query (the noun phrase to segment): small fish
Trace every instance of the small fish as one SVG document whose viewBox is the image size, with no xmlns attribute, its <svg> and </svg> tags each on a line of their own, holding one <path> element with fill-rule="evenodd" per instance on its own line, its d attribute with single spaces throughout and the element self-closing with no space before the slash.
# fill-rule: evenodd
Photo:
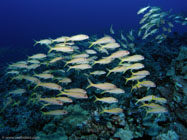
<svg viewBox="0 0 187 140">
<path fill-rule="evenodd" d="M 118 101 L 119 100 L 113 97 L 106 97 L 100 98 L 96 97 L 96 100 L 93 102 L 100 101 L 106 103 L 117 103 Z"/>
<path fill-rule="evenodd" d="M 129 51 L 123 50 L 121 50 L 113 53 L 109 56 L 107 57 L 110 59 L 120 58 L 126 56 L 130 54 Z"/>
<path fill-rule="evenodd" d="M 114 40 L 116 39 L 114 39 L 110 36 L 106 36 L 104 37 L 103 37 L 99 39 L 94 42 L 91 43 L 89 47 L 90 48 L 94 45 L 102 44 L 111 43 L 117 42 Z"/>
<path fill-rule="evenodd" d="M 111 109 L 103 109 L 101 113 L 100 111 L 100 114 L 105 113 L 114 114 L 115 115 L 123 113 L 123 109 L 119 108 L 113 108 Z"/>
<path fill-rule="evenodd" d="M 55 77 L 51 74 L 43 73 L 39 74 L 36 74 L 32 75 L 43 79 L 51 79 Z"/>
<path fill-rule="evenodd" d="M 156 87 L 156 84 L 154 82 L 150 81 L 140 81 L 142 82 L 138 82 L 137 84 L 143 87 L 146 87 L 151 88 L 152 87 Z"/>
<path fill-rule="evenodd" d="M 69 78 L 67 77 L 65 77 L 58 82 L 60 83 L 65 83 L 67 84 L 73 81 Z"/>
<path fill-rule="evenodd" d="M 125 66 L 116 66 L 118 67 L 114 67 L 114 68 L 110 70 L 108 68 L 108 72 L 106 76 L 109 76 L 112 72 L 116 73 L 119 72 L 123 72 L 127 69 L 126 68 Z"/>
<path fill-rule="evenodd" d="M 113 25 L 111 25 L 110 29 L 110 33 L 112 34 L 116 34 L 115 33 L 113 29 Z"/>
<path fill-rule="evenodd" d="M 93 67 L 88 64 L 77 64 L 79 65 L 70 66 L 67 71 L 67 73 L 70 69 L 74 69 L 83 70 L 92 68 Z"/>
<path fill-rule="evenodd" d="M 150 72 L 146 70 L 140 70 L 142 71 L 132 72 L 133 77 L 134 76 L 140 76 L 147 75 L 145 76 L 150 75 Z"/>
<path fill-rule="evenodd" d="M 27 69 L 28 67 L 28 65 L 26 64 L 18 63 L 14 63 L 16 64 L 12 64 L 8 66 L 8 69 Z"/>
<path fill-rule="evenodd" d="M 90 38 L 88 37 L 90 36 L 83 34 L 78 34 L 80 35 L 75 35 L 70 37 L 70 38 L 67 39 L 67 41 L 82 41 Z"/>
<path fill-rule="evenodd" d="M 53 47 L 50 47 L 50 50 L 47 52 L 49 53 L 54 50 L 58 52 L 67 52 L 65 53 L 69 52 L 73 52 L 74 51 L 72 47 L 68 46 L 57 46 Z"/>
<path fill-rule="evenodd" d="M 17 74 L 15 75 L 19 74 L 19 71 L 13 70 L 9 71 L 5 74 L 7 75 L 8 74 Z"/>
<path fill-rule="evenodd" d="M 88 58 L 89 56 L 89 55 L 85 53 L 81 53 L 83 54 L 72 55 L 72 58 Z"/>
<path fill-rule="evenodd" d="M 62 57 L 55 57 L 57 58 L 53 58 L 53 59 L 49 61 L 49 64 L 53 63 L 57 63 L 55 62 L 65 59 Z"/>
<path fill-rule="evenodd" d="M 154 108 L 161 108 L 163 107 L 158 104 L 152 103 L 149 104 L 143 103 L 144 104 L 139 107 L 143 107 Z"/>
<path fill-rule="evenodd" d="M 54 99 L 61 101 L 65 103 L 72 103 L 74 101 L 70 98 L 66 97 L 57 97 Z"/>
<path fill-rule="evenodd" d="M 137 62 L 145 59 L 144 58 L 142 55 L 134 55 L 132 56 L 128 56 L 124 58 L 121 58 L 121 62 L 119 64 L 123 63 L 124 62 Z"/>
<path fill-rule="evenodd" d="M 167 101 L 165 98 L 154 96 L 152 100 L 156 100 L 154 101 L 161 103 L 166 103 Z"/>
<path fill-rule="evenodd" d="M 106 49 L 115 49 L 120 47 L 120 44 L 115 42 L 111 42 L 113 43 L 109 43 L 104 45 L 100 45 L 100 48 L 101 50 Z"/>
<path fill-rule="evenodd" d="M 158 108 L 154 108 L 146 111 L 146 115 L 150 113 L 153 114 L 166 113 L 168 113 L 168 110 L 164 107 L 160 107 Z"/>
<path fill-rule="evenodd" d="M 148 7 L 141 8 L 137 13 L 137 14 L 141 14 L 145 12 L 149 7 L 150 9 L 150 6 L 146 6 Z"/>
<path fill-rule="evenodd" d="M 89 49 L 85 50 L 87 54 L 96 54 L 98 53 L 94 50 Z"/>
<path fill-rule="evenodd" d="M 38 54 L 33 55 L 27 58 L 32 59 L 42 59 L 47 57 L 47 55 L 42 53 L 38 53 Z"/>
<path fill-rule="evenodd" d="M 112 62 L 114 60 L 107 57 L 104 58 L 100 59 L 101 60 L 94 61 L 93 65 L 92 66 L 96 64 L 108 64 Z"/>
<path fill-rule="evenodd" d="M 104 71 L 93 71 L 95 72 L 91 72 L 90 75 L 102 75 L 107 73 Z"/>
<path fill-rule="evenodd" d="M 114 84 L 110 83 L 98 83 L 96 84 L 92 83 L 88 78 L 89 86 L 88 84 L 87 88 L 93 87 L 104 90 L 108 90 L 117 88 Z"/>
<path fill-rule="evenodd" d="M 57 38 L 51 41 L 54 42 L 58 42 L 56 43 L 65 42 L 70 38 L 68 36 L 62 36 Z"/>
<path fill-rule="evenodd" d="M 86 90 L 78 88 L 74 88 L 70 89 L 64 89 L 65 92 L 76 92 L 77 93 L 78 92 L 86 94 L 87 93 Z"/>
<path fill-rule="evenodd" d="M 41 66 L 41 64 L 30 64 L 32 65 L 28 65 L 27 69 L 32 70 L 30 69 L 35 69 Z"/>
<path fill-rule="evenodd" d="M 55 105 L 63 105 L 63 102 L 59 100 L 58 100 L 55 98 L 41 98 L 38 100 L 43 101 L 47 103 L 45 106 L 50 104 Z"/>
<path fill-rule="evenodd" d="M 64 67 L 69 64 L 76 64 L 74 63 L 79 64 L 82 62 L 89 62 L 87 58 L 81 57 L 79 58 L 75 58 L 71 60 L 66 62 L 64 66 Z"/>
<path fill-rule="evenodd" d="M 146 96 L 140 99 L 139 98 L 135 104 L 139 103 L 139 102 L 152 101 L 155 96 L 153 95 L 150 95 Z"/>
<path fill-rule="evenodd" d="M 22 94 L 26 92 L 26 90 L 21 88 L 19 88 L 12 91 L 9 91 L 9 94 L 17 95 L 18 94 Z"/>
<path fill-rule="evenodd" d="M 65 115 L 69 113 L 65 110 L 54 110 L 52 111 L 46 112 L 42 112 L 43 115 Z"/>
<path fill-rule="evenodd" d="M 102 94 L 107 93 L 118 94 L 122 94 L 126 92 L 124 90 L 119 88 L 114 88 L 116 89 L 106 90 L 101 93 Z"/>
<path fill-rule="evenodd" d="M 32 59 L 27 61 L 29 63 L 36 64 L 40 64 L 40 61 L 39 61 L 35 59 Z"/>
<path fill-rule="evenodd" d="M 26 76 L 24 74 L 22 78 L 26 80 L 31 82 L 32 83 L 36 84 L 40 83 L 40 80 L 35 77 L 30 76 Z"/>
<path fill-rule="evenodd" d="M 126 71 L 125 69 L 124 73 L 128 70 L 136 70 L 144 68 L 144 65 L 140 63 L 135 63 L 131 65 L 126 67 Z"/>
<path fill-rule="evenodd" d="M 79 92 L 65 92 L 64 91 L 60 92 L 57 96 L 61 95 L 65 95 L 71 97 L 79 99 L 87 99 L 88 98 L 87 94 Z"/>
<path fill-rule="evenodd" d="M 53 90 L 60 90 L 61 92 L 62 88 L 60 85 L 59 85 L 55 83 L 41 83 L 37 84 L 34 88 L 34 89 L 40 86 L 43 87 Z"/>
<path fill-rule="evenodd" d="M 53 42 L 52 41 L 51 39 L 43 39 L 38 41 L 34 40 L 35 43 L 34 46 L 38 45 L 36 44 L 44 45 L 48 46 L 49 45 Z"/>
<path fill-rule="evenodd" d="M 138 80 L 142 79 L 146 77 L 146 75 L 136 76 L 137 75 L 133 76 L 132 76 L 128 78 L 126 78 L 126 83 L 125 83 L 126 85 L 128 81 L 130 81 Z"/>
</svg>

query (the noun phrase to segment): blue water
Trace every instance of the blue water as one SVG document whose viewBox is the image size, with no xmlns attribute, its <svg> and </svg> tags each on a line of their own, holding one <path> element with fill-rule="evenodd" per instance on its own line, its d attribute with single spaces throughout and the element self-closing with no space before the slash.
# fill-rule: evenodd
<svg viewBox="0 0 187 140">
<path fill-rule="evenodd" d="M 94 34 L 103 33 L 107 32 L 112 23 L 115 30 L 121 30 L 128 31 L 133 28 L 136 28 L 141 17 L 136 14 L 139 9 L 150 4 L 152 6 L 158 6 L 165 10 L 172 9 L 174 13 L 180 13 L 181 11 L 186 9 L 187 5 L 186 0 L 180 0 L 180 2 L 177 0 L 29 0 L 0 0 L 0 47 L 4 46 L 25 47 L 31 47 L 34 39 L 38 39 L 50 37 L 53 38 L 63 35 L 70 35 L 80 33 Z"/>
</svg>

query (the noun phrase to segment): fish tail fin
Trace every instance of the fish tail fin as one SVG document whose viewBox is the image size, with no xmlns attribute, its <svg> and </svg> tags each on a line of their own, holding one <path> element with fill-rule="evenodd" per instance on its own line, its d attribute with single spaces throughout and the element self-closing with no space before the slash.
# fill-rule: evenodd
<svg viewBox="0 0 187 140">
<path fill-rule="evenodd" d="M 86 89 L 90 88 L 93 84 L 87 77 L 87 81 L 88 79 L 89 84 L 86 88 Z"/>
<path fill-rule="evenodd" d="M 91 42 L 89 43 L 91 43 L 89 47 L 87 48 L 90 48 L 95 44 Z"/>
<path fill-rule="evenodd" d="M 57 96 L 63 95 L 63 92 L 59 92 L 61 93 L 57 94 Z"/>
<path fill-rule="evenodd" d="M 68 65 L 68 62 L 66 62 L 64 66 L 64 67 Z"/>
<path fill-rule="evenodd" d="M 103 114 L 105 111 L 104 107 L 101 107 L 102 111 L 100 112 L 99 113 L 99 114 Z"/>
<path fill-rule="evenodd" d="M 135 104 L 135 105 L 139 103 L 139 99 L 135 99 L 137 100 Z"/>
<path fill-rule="evenodd" d="M 108 70 L 108 72 L 106 76 L 109 76 L 112 71 L 110 69 L 106 69 Z"/>
<path fill-rule="evenodd" d="M 67 73 L 70 69 L 71 71 L 71 65 L 67 70 Z"/>
<path fill-rule="evenodd" d="M 40 109 L 42 110 L 44 108 L 49 105 L 51 104 L 44 104 Z M 45 113 L 44 111 L 43 113 Z"/>
<path fill-rule="evenodd" d="M 126 81 L 125 83 L 126 85 L 129 80 L 129 78 L 126 78 Z"/>
<path fill-rule="evenodd" d="M 95 98 L 94 103 L 97 101 L 98 101 L 99 98 L 95 96 L 96 100 Z"/>
<path fill-rule="evenodd" d="M 33 46 L 36 46 L 39 42 L 35 40 L 32 40 L 35 42 Z"/>
<path fill-rule="evenodd" d="M 49 52 L 53 51 L 53 49 L 50 45 L 49 47 L 49 49 L 48 53 L 51 53 Z"/>
<path fill-rule="evenodd" d="M 34 90 L 40 85 L 38 84 L 32 89 Z"/>
</svg>

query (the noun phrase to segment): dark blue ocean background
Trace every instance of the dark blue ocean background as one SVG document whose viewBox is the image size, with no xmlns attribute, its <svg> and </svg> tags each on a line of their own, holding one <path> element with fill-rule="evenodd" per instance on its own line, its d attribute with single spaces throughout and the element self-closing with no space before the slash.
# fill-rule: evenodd
<svg viewBox="0 0 187 140">
<path fill-rule="evenodd" d="M 83 33 L 90 35 L 96 34 L 99 35 L 107 34 L 112 23 L 115 31 L 123 30 L 125 34 L 132 29 L 138 29 L 139 25 L 139 21 L 142 16 L 136 14 L 139 9 L 148 5 L 161 7 L 164 11 L 168 11 L 172 8 L 172 13 L 183 13 L 187 14 L 187 4 L 186 0 L 0 0 L 0 62 L 1 66 L 7 63 L 14 61 L 21 60 L 34 53 L 38 51 L 37 49 L 33 47 L 33 39 L 38 40 L 50 37 L 50 38 L 54 38 L 65 35 L 66 36 L 78 34 Z M 187 29 L 179 27 L 175 27 L 173 31 L 182 32 Z"/>
</svg>

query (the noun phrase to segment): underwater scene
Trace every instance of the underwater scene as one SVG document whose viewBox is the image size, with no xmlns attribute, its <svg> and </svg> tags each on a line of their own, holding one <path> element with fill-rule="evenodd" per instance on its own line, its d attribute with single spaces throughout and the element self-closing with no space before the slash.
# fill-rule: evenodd
<svg viewBox="0 0 187 140">
<path fill-rule="evenodd" d="M 38 140 L 187 140 L 187 8 L 187 3 L 183 0 L 179 1 L 175 0 L 92 0 L 32 0 L 28 1 L 22 0 L 8 0 L 0 2 L 0 93 L 0 140 L 27 140 L 31 139 Z"/>
</svg>

